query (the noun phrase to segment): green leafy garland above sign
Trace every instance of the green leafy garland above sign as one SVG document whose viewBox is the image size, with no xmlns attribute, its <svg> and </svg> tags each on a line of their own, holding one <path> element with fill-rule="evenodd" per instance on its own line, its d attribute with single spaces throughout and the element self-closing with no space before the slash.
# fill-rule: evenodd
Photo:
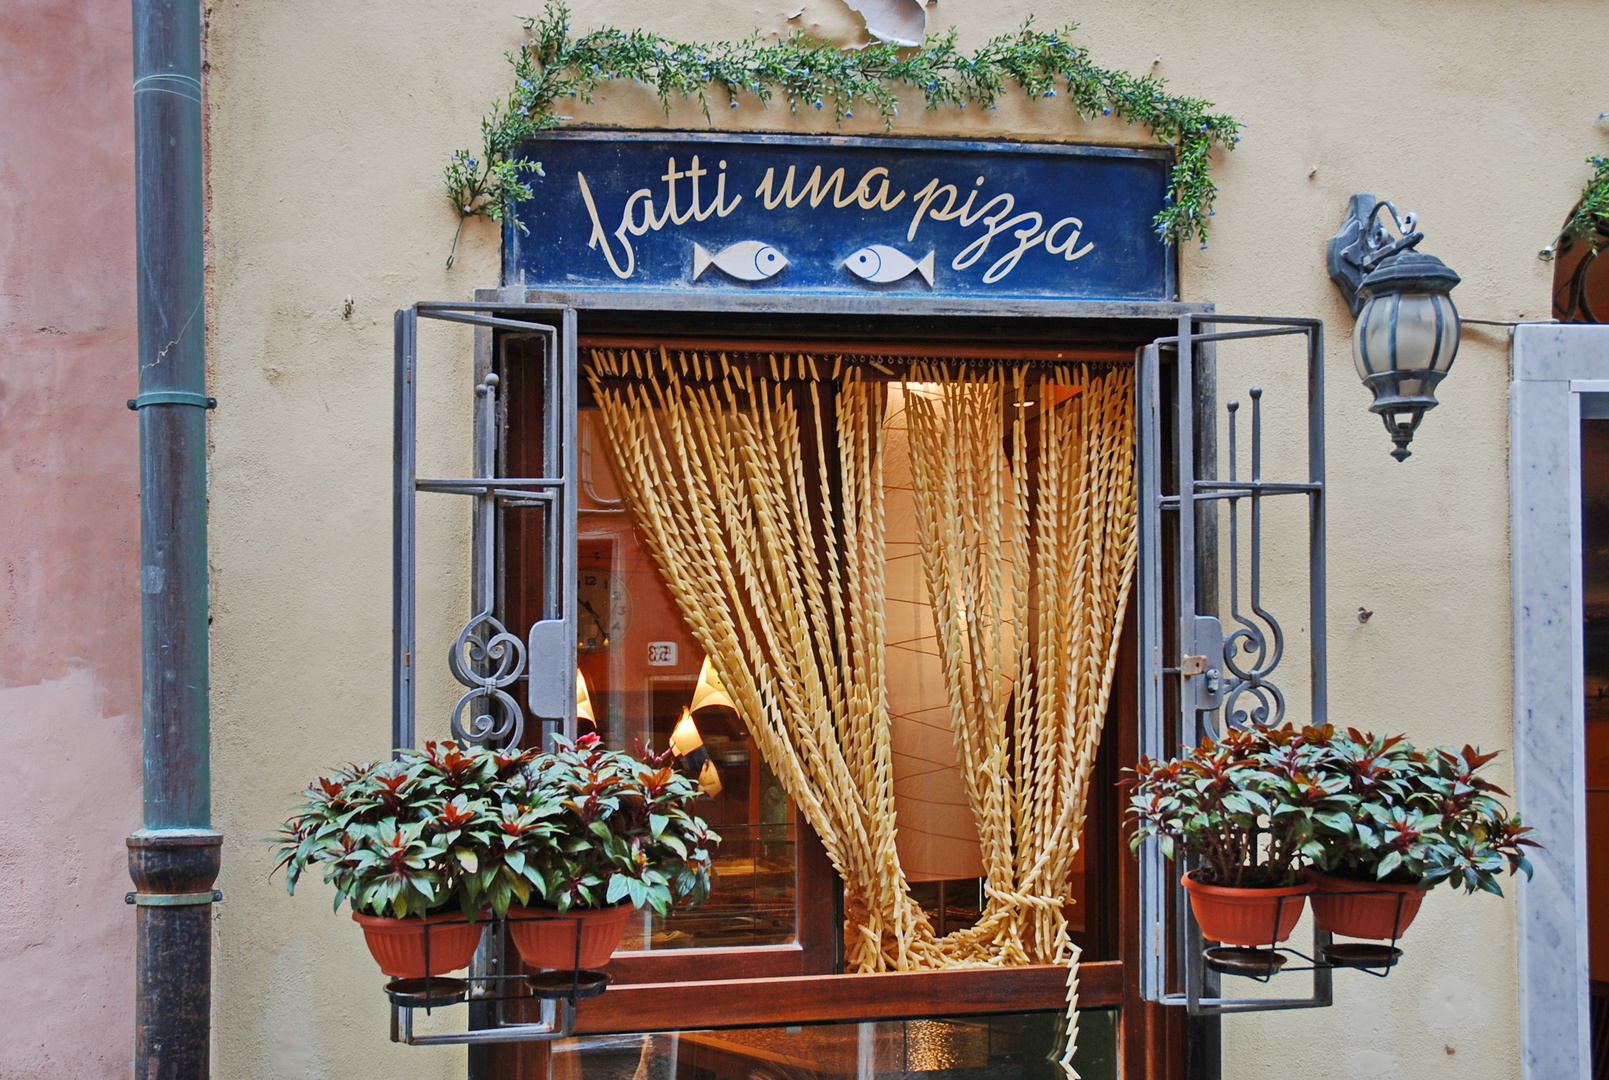
<svg viewBox="0 0 1609 1080">
<path fill-rule="evenodd" d="M 1071 42 L 1072 27 L 1044 33 L 1026 23 L 1020 31 L 994 38 L 969 55 L 957 48 L 955 28 L 914 50 L 883 43 L 850 49 L 800 33 L 768 45 L 757 36 L 737 42 L 686 45 L 647 31 L 597 30 L 575 39 L 570 36 L 568 7 L 549 0 L 542 17 L 527 19 L 518 52 L 506 54 L 515 74 L 515 86 L 482 122 L 483 150 L 456 152 L 445 170 L 445 184 L 462 223 L 470 217 L 507 218 L 514 203 L 533 195 L 521 174 L 542 166 L 514 157 L 521 140 L 574 118 L 556 113 L 556 103 L 572 98 L 591 104 L 593 91 L 606 81 L 629 79 L 653 87 L 668 114 L 673 95 L 696 99 L 710 120 L 712 90 L 734 109 L 746 95 L 766 104 L 779 94 L 796 118 L 800 109 L 830 110 L 837 121 L 853 118 L 855 109 L 875 111 L 890 131 L 899 112 L 896 88 L 919 91 L 929 111 L 948 106 L 993 108 L 1012 82 L 1032 99 L 1065 96 L 1082 119 L 1111 114 L 1144 127 L 1174 151 L 1171 192 L 1155 221 L 1158 237 L 1175 244 L 1199 237 L 1205 248 L 1217 189 L 1210 179 L 1210 150 L 1239 142 L 1239 121 L 1210 111 L 1211 102 L 1166 94 L 1164 79 L 1099 68 L 1090 62 L 1087 48 Z"/>
<path fill-rule="evenodd" d="M 1538 254 L 1545 261 L 1550 261 L 1555 255 L 1557 246 L 1561 241 L 1586 238 L 1594 255 L 1600 250 L 1600 234 L 1609 233 L 1609 155 L 1588 158 L 1586 162 L 1594 168 L 1594 175 L 1583 190 L 1580 202 L 1555 241 Z"/>
</svg>

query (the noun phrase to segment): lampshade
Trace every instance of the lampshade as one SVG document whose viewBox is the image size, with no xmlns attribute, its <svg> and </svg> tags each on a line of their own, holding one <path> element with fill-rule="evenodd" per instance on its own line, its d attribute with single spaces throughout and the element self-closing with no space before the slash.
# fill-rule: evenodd
<svg viewBox="0 0 1609 1080">
<path fill-rule="evenodd" d="M 578 721 L 585 720 L 596 726 L 596 719 L 591 702 L 587 683 L 584 674 L 578 669 L 577 673 L 576 706 L 576 716 Z"/>
<path fill-rule="evenodd" d="M 708 655 L 703 662 L 698 680 L 689 710 L 695 712 L 708 706 L 724 706 L 736 710 L 735 704 L 713 668 Z"/>
<path fill-rule="evenodd" d="M 672 733 L 670 740 L 671 748 L 677 757 L 686 757 L 703 747 L 702 738 L 689 710 L 684 708 L 680 719 Z"/>
<path fill-rule="evenodd" d="M 723 789 L 715 764 L 712 760 L 706 760 L 698 776 L 698 782 L 701 794 L 714 799 Z"/>
</svg>

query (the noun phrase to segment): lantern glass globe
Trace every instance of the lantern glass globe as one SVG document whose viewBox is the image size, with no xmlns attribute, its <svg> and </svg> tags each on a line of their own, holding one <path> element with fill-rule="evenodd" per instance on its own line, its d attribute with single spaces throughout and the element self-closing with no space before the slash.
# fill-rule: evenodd
<svg viewBox="0 0 1609 1080">
<path fill-rule="evenodd" d="M 1382 380 L 1370 378 L 1396 372 L 1394 396 L 1417 397 L 1433 395 L 1435 385 L 1449 370 L 1457 351 L 1461 333 L 1460 319 L 1451 298 L 1444 293 L 1422 292 L 1405 293 L 1383 292 L 1370 296 L 1359 315 L 1353 338 L 1353 355 L 1359 378 L 1371 387 Z"/>
</svg>

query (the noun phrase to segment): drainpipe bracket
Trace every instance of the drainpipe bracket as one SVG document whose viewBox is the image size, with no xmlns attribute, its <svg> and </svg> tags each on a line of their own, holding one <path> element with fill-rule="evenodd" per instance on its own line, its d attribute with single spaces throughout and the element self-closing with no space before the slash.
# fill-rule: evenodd
<svg viewBox="0 0 1609 1080">
<path fill-rule="evenodd" d="M 166 907 L 187 906 L 209 904 L 222 902 L 223 895 L 220 889 L 205 892 L 168 894 L 129 892 L 125 894 L 125 904 L 138 906 Z"/>
<path fill-rule="evenodd" d="M 134 411 L 154 405 L 185 405 L 211 410 L 217 408 L 217 399 L 189 391 L 151 391 L 142 393 L 135 398 L 127 399 L 127 407 Z"/>
</svg>

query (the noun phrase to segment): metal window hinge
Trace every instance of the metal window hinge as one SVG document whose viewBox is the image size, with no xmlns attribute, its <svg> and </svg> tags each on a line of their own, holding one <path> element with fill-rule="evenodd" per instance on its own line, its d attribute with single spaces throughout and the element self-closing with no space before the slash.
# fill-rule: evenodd
<svg viewBox="0 0 1609 1080">
<path fill-rule="evenodd" d="M 166 894 L 129 892 L 125 894 L 125 903 L 131 905 L 161 907 L 190 906 L 223 902 L 222 891 L 214 889 L 209 891 L 178 894 Z"/>
</svg>

